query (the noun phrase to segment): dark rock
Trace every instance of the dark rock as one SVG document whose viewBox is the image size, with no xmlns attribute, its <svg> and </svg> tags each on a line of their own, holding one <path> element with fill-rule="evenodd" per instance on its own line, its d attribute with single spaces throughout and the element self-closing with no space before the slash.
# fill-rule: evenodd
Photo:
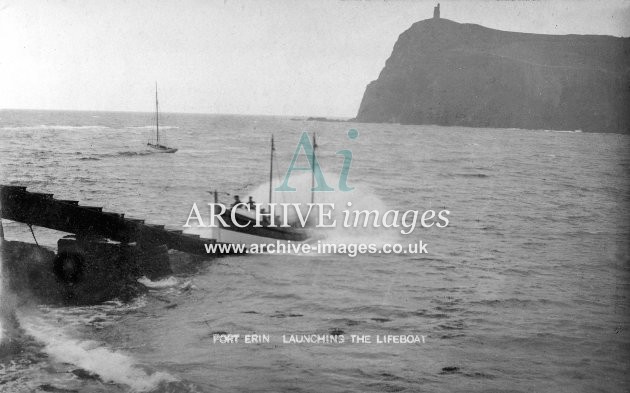
<svg viewBox="0 0 630 393">
<path fill-rule="evenodd" d="M 356 120 L 366 122 L 505 128 L 576 130 L 596 132 L 628 132 L 630 128 L 630 56 L 630 38 L 589 35 L 546 35 L 499 31 L 472 24 L 462 24 L 444 19 L 433 19 L 417 22 L 399 36 L 392 53 L 379 77 L 367 86 Z"/>
<path fill-rule="evenodd" d="M 100 380 L 100 377 L 96 374 L 95 374 L 83 369 L 76 369 L 71 372 L 80 379 L 89 380 Z"/>
<path fill-rule="evenodd" d="M 345 332 L 341 329 L 337 328 L 332 328 L 330 329 L 329 330 L 329 334 L 335 336 L 343 335 L 344 333 Z"/>
<path fill-rule="evenodd" d="M 460 369 L 458 367 L 454 366 L 446 366 L 448 367 L 443 367 L 440 373 L 440 374 L 444 375 L 445 374 L 452 374 L 459 373 L 460 371 Z"/>
<path fill-rule="evenodd" d="M 302 317 L 303 315 L 304 314 L 290 313 L 285 313 L 277 312 L 277 310 L 275 314 L 270 316 L 270 317 L 275 318 L 279 318 L 298 317 Z"/>
<path fill-rule="evenodd" d="M 334 119 L 323 117 L 309 117 L 305 120 L 307 121 L 311 121 L 328 122 L 346 122 L 347 120 L 338 119 Z"/>
<path fill-rule="evenodd" d="M 76 390 L 72 390 L 60 388 L 54 386 L 49 384 L 43 384 L 38 387 L 38 389 L 45 392 L 66 393 L 72 393 L 79 392 Z"/>
</svg>

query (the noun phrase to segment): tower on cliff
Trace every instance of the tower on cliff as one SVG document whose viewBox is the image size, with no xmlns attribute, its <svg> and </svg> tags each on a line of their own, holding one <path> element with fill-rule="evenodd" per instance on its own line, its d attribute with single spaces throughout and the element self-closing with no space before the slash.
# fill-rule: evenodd
<svg viewBox="0 0 630 393">
<path fill-rule="evenodd" d="M 440 19 L 440 5 L 438 2 L 437 6 L 434 7 L 433 18 L 434 19 Z"/>
</svg>

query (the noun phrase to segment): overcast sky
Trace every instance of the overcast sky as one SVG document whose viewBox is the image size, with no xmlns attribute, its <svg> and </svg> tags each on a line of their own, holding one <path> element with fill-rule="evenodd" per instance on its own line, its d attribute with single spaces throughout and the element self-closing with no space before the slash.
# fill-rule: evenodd
<svg viewBox="0 0 630 393">
<path fill-rule="evenodd" d="M 123 0 L 83 0 L 79 1 L 45 0 L 0 0 L 0 108 L 152 111 L 154 82 L 159 83 L 161 107 L 165 112 L 225 113 L 287 115 L 355 116 L 367 83 L 377 78 L 398 36 L 414 22 L 431 17 L 435 1 L 405 0 L 218 0 L 139 1 Z M 630 1 L 592 1 L 460 0 L 441 1 L 442 17 L 464 23 L 475 23 L 496 29 L 551 34 L 602 34 L 630 37 Z"/>
</svg>

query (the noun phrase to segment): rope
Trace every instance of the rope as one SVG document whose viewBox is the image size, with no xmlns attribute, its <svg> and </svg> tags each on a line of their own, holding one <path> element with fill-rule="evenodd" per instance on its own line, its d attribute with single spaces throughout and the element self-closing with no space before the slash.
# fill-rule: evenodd
<svg viewBox="0 0 630 393">
<path fill-rule="evenodd" d="M 32 234 L 34 240 L 37 246 L 39 246 L 39 245 L 36 238 L 31 224 L 27 224 Z"/>
</svg>

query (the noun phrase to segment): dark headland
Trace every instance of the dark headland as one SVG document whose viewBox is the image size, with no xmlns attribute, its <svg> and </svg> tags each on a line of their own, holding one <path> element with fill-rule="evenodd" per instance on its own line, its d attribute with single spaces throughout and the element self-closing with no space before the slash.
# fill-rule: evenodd
<svg viewBox="0 0 630 393">
<path fill-rule="evenodd" d="M 417 22 L 399 36 L 392 53 L 377 80 L 371 82 L 366 88 L 356 120 L 362 122 L 417 124 L 431 124 L 451 126 L 567 130 L 627 133 L 630 129 L 630 38 L 589 35 L 546 35 L 500 31 L 473 24 L 462 24 L 438 17 Z"/>
</svg>

